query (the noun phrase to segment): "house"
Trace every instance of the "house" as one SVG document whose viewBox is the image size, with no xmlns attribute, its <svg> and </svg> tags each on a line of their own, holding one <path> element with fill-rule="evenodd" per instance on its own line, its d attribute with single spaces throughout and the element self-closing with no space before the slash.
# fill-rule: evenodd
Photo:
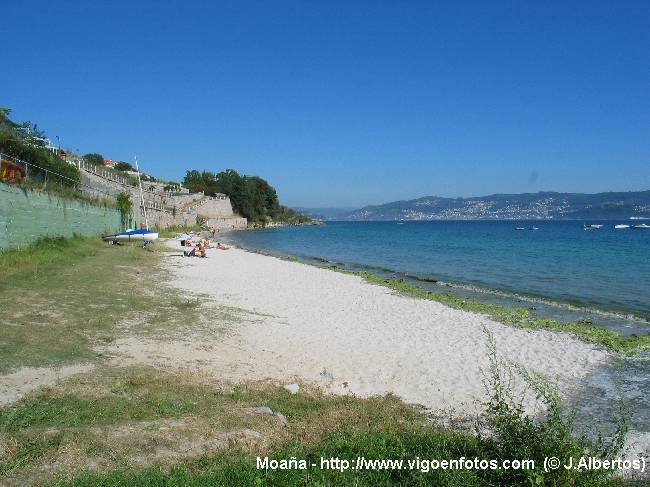
<svg viewBox="0 0 650 487">
<path fill-rule="evenodd" d="M 117 162 L 112 160 L 104 160 L 103 162 L 104 166 L 111 168 L 115 168 Z"/>
</svg>

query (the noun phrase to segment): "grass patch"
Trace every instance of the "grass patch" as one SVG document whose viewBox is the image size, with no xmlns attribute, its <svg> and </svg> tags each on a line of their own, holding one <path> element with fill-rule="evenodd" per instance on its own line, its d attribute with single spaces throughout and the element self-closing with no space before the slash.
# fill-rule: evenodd
<svg viewBox="0 0 650 487">
<path fill-rule="evenodd" d="M 330 396 L 304 386 L 295 396 L 273 383 L 230 384 L 202 382 L 198 376 L 171 374 L 144 368 L 105 372 L 69 380 L 65 386 L 40 392 L 0 415 L 0 432 L 5 443 L 15 445 L 0 465 L 0 472 L 17 480 L 40 478 L 58 486 L 246 486 L 353 485 L 416 486 L 433 485 L 456 486 L 496 486 L 509 485 L 542 486 L 618 486 L 633 484 L 611 477 L 611 471 L 559 470 L 544 472 L 542 466 L 544 456 L 557 456 L 564 461 L 586 455 L 608 460 L 619 454 L 625 428 L 605 442 L 572 435 L 572 415 L 564 409 L 553 388 L 541 379 L 528 376 L 533 388 L 548 405 L 549 414 L 538 421 L 525 415 L 520 403 L 513 399 L 503 364 L 494 356 L 490 397 L 481 424 L 490 428 L 490 435 L 476 435 L 448 430 L 430 422 L 421 412 L 391 396 L 362 399 L 351 396 Z M 434 469 L 429 462 L 435 459 L 461 459 L 497 460 L 532 459 L 537 467 L 525 470 Z M 233 442 L 189 458 L 182 453 L 189 439 L 216 437 L 233 428 L 247 428 L 261 434 L 253 443 Z M 358 456 L 370 461 L 395 460 L 402 463 L 402 468 L 366 469 L 320 469 L 320 459 L 337 458 L 353 462 Z M 278 470 L 257 468 L 257 456 L 279 461 L 293 458 L 307 461 L 307 469 Z M 273 416 L 249 414 L 245 407 L 268 406 L 288 417 L 288 426 L 281 426 Z M 176 455 L 156 456 L 159 446 Z M 408 462 L 421 459 L 420 468 L 408 468 Z M 87 469 L 85 458 L 93 457 L 93 471 Z M 134 457 L 147 462 L 133 463 Z"/>
<path fill-rule="evenodd" d="M 237 384 L 206 382 L 191 374 L 172 374 L 149 368 L 106 369 L 74 378 L 30 396 L 14 406 L 0 411 L 0 445 L 10 445 L 0 457 L 0 482 L 3 475 L 20 480 L 40 478 L 41 465 L 56 465 L 54 472 L 83 471 L 89 456 L 107 470 L 142 467 L 142 456 L 146 459 L 145 465 L 168 469 L 184 458 L 188 443 L 209 443 L 225 432 L 247 429 L 257 431 L 262 437 L 256 443 L 259 453 L 290 440 L 305 445 L 319 441 L 344 422 L 350 426 L 377 425 L 387 421 L 407 420 L 424 424 L 425 418 L 393 397 L 363 401 L 352 397 L 328 396 L 304 386 L 301 394 L 293 395 L 276 384 L 264 382 Z M 268 406 L 288 419 L 290 427 L 285 427 L 274 415 L 253 414 L 245 408 Z M 241 457 L 242 452 L 235 448 L 226 455 L 228 463 Z M 156 454 L 160 446 L 172 454 L 161 457 Z M 223 458 L 219 448 L 213 448 L 213 457 Z M 45 477 L 53 475 L 47 469 Z"/>
<path fill-rule="evenodd" d="M 139 270 L 155 261 L 151 254 L 138 247 L 122 246 L 106 246 L 100 239 L 79 237 L 71 239 L 55 238 L 43 239 L 25 249 L 6 252 L 0 256 L 0 307 L 3 311 L 0 321 L 3 332 L 0 341 L 0 372 L 7 372 L 23 366 L 45 366 L 93 360 L 97 356 L 92 351 L 93 336 L 100 334 L 109 335 L 116 324 L 129 312 L 141 309 L 143 305 L 137 287 L 143 285 Z"/>
<path fill-rule="evenodd" d="M 562 323 L 551 319 L 532 316 L 527 308 L 507 307 L 496 304 L 490 304 L 468 299 L 462 299 L 450 293 L 436 293 L 424 289 L 417 285 L 408 283 L 401 279 L 385 279 L 367 272 L 346 271 L 344 272 L 362 277 L 366 282 L 387 287 L 401 294 L 420 299 L 425 299 L 439 302 L 455 309 L 489 315 L 491 319 L 513 327 L 531 329 L 544 329 L 571 333 L 584 341 L 604 346 L 616 352 L 627 354 L 633 354 L 643 350 L 650 350 L 650 335 L 623 337 L 615 331 L 580 323 Z"/>
<path fill-rule="evenodd" d="M 148 251 L 136 245 L 108 246 L 97 238 L 76 237 L 71 239 L 45 238 L 22 250 L 13 250 L 0 254 L 0 324 L 2 331 L 0 338 L 0 373 L 6 373 L 22 367 L 38 367 L 94 361 L 99 358 L 93 347 L 98 342 L 111 343 L 126 323 L 132 323 L 129 332 L 161 338 L 178 334 L 187 323 L 199 323 L 208 318 L 219 327 L 223 318 L 232 317 L 232 313 L 211 310 L 205 297 L 182 297 L 176 291 L 163 286 L 164 272 L 161 266 L 161 253 Z"/>
<path fill-rule="evenodd" d="M 41 267 L 71 260 L 72 256 L 78 255 L 83 256 L 94 253 L 98 247 L 90 243 L 98 240 L 87 237 L 66 238 L 62 237 L 44 237 L 24 248 L 0 251 L 0 289 L 11 287 L 12 283 L 8 278 L 20 278 L 20 275 L 38 274 Z"/>
</svg>

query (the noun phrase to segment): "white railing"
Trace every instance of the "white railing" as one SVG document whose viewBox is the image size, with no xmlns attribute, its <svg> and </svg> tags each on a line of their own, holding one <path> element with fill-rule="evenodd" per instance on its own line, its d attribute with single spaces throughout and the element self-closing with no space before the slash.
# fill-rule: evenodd
<svg viewBox="0 0 650 487">
<path fill-rule="evenodd" d="M 126 178 L 120 176 L 100 166 L 93 164 L 89 163 L 82 159 L 68 161 L 77 167 L 78 169 L 86 171 L 119 184 L 128 185 Z"/>
</svg>

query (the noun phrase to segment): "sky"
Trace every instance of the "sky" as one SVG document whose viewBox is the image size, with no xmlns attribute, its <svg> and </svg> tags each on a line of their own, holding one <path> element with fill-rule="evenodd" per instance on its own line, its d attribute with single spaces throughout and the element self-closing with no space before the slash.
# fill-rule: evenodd
<svg viewBox="0 0 650 487">
<path fill-rule="evenodd" d="M 430 195 L 453 197 L 549 190 L 579 192 L 650 190 L 650 3 L 646 1 L 503 1 L 397 2 L 371 1 L 221 2 L 183 1 L 34 1 L 5 3 L 2 8 L 2 65 L 0 69 L 0 106 L 11 106 L 13 120 L 36 122 L 53 140 L 57 135 L 63 147 L 83 153 L 98 152 L 108 159 L 130 161 L 137 156 L 144 171 L 166 180 L 182 180 L 187 169 L 219 171 L 228 168 L 267 179 L 277 190 L 284 205 L 308 207 L 356 207 Z"/>
</svg>

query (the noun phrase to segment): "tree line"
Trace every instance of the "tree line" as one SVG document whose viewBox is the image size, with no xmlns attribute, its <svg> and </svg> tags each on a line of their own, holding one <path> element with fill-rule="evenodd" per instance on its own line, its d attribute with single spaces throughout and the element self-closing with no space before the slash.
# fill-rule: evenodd
<svg viewBox="0 0 650 487">
<path fill-rule="evenodd" d="M 182 184 L 193 192 L 203 192 L 207 195 L 214 195 L 218 193 L 226 194 L 230 199 L 234 211 L 247 218 L 249 222 L 265 224 L 271 221 L 294 223 L 303 223 L 309 221 L 308 218 L 280 204 L 276 191 L 267 181 L 260 177 L 243 175 L 232 169 L 228 169 L 218 173 L 207 171 L 188 170 Z"/>
</svg>

